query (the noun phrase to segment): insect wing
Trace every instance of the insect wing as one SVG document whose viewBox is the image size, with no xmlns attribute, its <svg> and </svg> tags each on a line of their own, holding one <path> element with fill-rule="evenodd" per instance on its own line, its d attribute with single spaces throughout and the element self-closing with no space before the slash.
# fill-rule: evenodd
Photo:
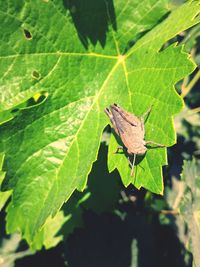
<svg viewBox="0 0 200 267">
<path fill-rule="evenodd" d="M 111 104 L 111 110 L 114 110 L 120 114 L 123 119 L 133 126 L 137 126 L 138 124 L 138 118 L 132 114 L 126 111 L 117 104 L 113 104 L 112 106 Z"/>
<path fill-rule="evenodd" d="M 124 133 L 125 127 L 124 123 L 126 123 L 122 117 L 121 117 L 120 113 L 111 107 L 111 111 L 113 118 L 114 121 L 119 134 L 121 136 L 122 133 Z"/>
</svg>

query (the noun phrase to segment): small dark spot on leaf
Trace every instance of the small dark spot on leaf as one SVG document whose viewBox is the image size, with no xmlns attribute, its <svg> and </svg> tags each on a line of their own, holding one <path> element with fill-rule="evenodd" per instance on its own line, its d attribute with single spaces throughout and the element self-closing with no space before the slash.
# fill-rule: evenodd
<svg viewBox="0 0 200 267">
<path fill-rule="evenodd" d="M 35 80 L 36 78 L 38 81 L 41 76 L 39 72 L 35 70 L 32 72 L 32 76 Z"/>
<path fill-rule="evenodd" d="M 199 13 L 198 13 L 194 16 L 193 20 L 198 20 L 200 17 Z"/>
<path fill-rule="evenodd" d="M 26 39 L 31 40 L 32 39 L 32 35 L 31 32 L 26 29 L 22 30 L 24 31 L 24 35 Z"/>
<path fill-rule="evenodd" d="M 46 100 L 48 96 L 48 92 L 44 91 L 43 91 L 36 93 L 34 96 L 27 101 L 27 106 L 32 107 L 30 106 L 35 106 L 39 104 L 40 104 Z"/>
</svg>

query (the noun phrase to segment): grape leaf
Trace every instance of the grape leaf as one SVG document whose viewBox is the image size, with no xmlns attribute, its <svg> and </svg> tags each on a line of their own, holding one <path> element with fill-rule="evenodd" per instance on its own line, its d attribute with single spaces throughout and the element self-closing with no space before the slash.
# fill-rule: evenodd
<svg viewBox="0 0 200 267">
<path fill-rule="evenodd" d="M 45 101 L 31 108 L 23 108 L 13 119 L 7 115 L 1 115 L 3 123 L 0 128 L 0 151 L 5 152 L 4 170 L 6 170 L 6 178 L 3 186 L 4 190 L 13 189 L 12 200 L 8 208 L 7 221 L 8 232 L 20 230 L 28 242 L 32 242 L 36 233 L 50 215 L 55 215 L 64 202 L 68 200 L 75 189 L 84 190 L 87 180 L 87 176 L 91 169 L 92 163 L 96 160 L 102 132 L 108 121 L 103 112 L 104 108 L 115 101 L 137 115 L 144 113 L 153 102 L 153 108 L 146 125 L 146 138 L 169 146 L 175 143 L 175 134 L 171 117 L 182 108 L 182 100 L 172 87 L 175 83 L 193 70 L 195 66 L 176 44 L 162 50 L 164 44 L 180 32 L 198 23 L 199 2 L 188 2 L 176 9 L 165 19 L 163 18 L 170 12 L 168 1 L 147 0 L 143 1 L 102 0 L 62 1 L 32 1 L 10 0 L 1 2 L 0 15 L 0 24 L 4 26 L 0 39 L 1 55 L 0 109 L 2 113 L 10 111 L 40 92 L 47 95 Z M 142 186 L 156 193 L 163 193 L 161 166 L 166 164 L 166 149 L 151 149 L 137 166 L 136 179 L 132 182 L 127 160 L 123 155 L 117 157 L 109 154 L 109 169 L 118 168 L 124 184 L 134 183 L 138 188 Z"/>
</svg>

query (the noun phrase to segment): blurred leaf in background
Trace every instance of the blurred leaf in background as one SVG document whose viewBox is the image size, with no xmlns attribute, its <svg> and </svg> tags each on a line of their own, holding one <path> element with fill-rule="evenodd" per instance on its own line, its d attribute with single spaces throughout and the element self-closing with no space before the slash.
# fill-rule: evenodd
<svg viewBox="0 0 200 267">
<path fill-rule="evenodd" d="M 182 215 L 185 222 L 188 230 L 189 242 L 189 248 L 193 254 L 195 266 L 197 267 L 200 266 L 200 209 L 200 161 L 194 159 L 191 161 L 184 161 L 182 177 L 182 180 L 184 184 L 184 190 L 183 195 L 180 202 L 180 214 Z"/>
<path fill-rule="evenodd" d="M 3 267 L 14 267 L 15 265 L 15 261 L 18 259 L 20 259 L 27 256 L 33 255 L 35 252 L 29 249 L 22 251 L 17 251 L 18 248 L 21 241 L 21 236 L 18 234 L 15 234 L 11 235 L 7 238 L 2 239 L 0 243 L 0 266 Z"/>
</svg>

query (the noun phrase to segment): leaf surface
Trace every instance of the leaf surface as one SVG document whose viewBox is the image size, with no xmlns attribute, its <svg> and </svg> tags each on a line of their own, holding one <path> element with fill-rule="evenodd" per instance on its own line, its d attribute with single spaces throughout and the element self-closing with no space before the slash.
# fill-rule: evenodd
<svg viewBox="0 0 200 267">
<path fill-rule="evenodd" d="M 0 23 L 5 26 L 0 39 L 1 53 L 0 111 L 3 113 L 13 109 L 40 92 L 45 92 L 47 98 L 42 103 L 31 108 L 24 108 L 12 119 L 8 120 L 8 114 L 2 116 L 4 122 L 0 129 L 0 150 L 5 153 L 4 169 L 7 172 L 3 190 L 14 189 L 12 199 L 8 209 L 7 228 L 9 232 L 20 230 L 29 242 L 50 215 L 54 215 L 75 189 L 84 190 L 93 161 L 96 160 L 102 132 L 108 121 L 103 111 L 105 107 L 115 102 L 137 115 L 143 114 L 153 102 L 153 109 L 146 124 L 146 139 L 169 145 L 175 144 L 175 133 L 171 117 L 180 111 L 183 102 L 174 90 L 173 85 L 194 69 L 194 65 L 180 47 L 173 45 L 160 52 L 164 44 L 180 32 L 196 24 L 199 19 L 195 17 L 199 11 L 198 2 L 189 2 L 174 10 L 163 22 L 159 23 L 169 11 L 168 1 L 158 1 L 152 0 L 138 1 L 95 1 L 91 0 L 85 1 L 16 1 L 10 0 L 1 2 Z M 113 155 L 109 152 L 109 171 L 117 167 L 125 185 L 132 183 L 138 188 L 142 186 L 156 193 L 162 193 L 163 189 L 161 166 L 166 164 L 166 149 L 151 149 L 138 164 L 134 180 L 129 175 L 130 170 L 126 157 L 122 155 Z M 110 146 L 111 152 L 117 141 L 113 140 Z"/>
<path fill-rule="evenodd" d="M 31 244 L 31 248 L 34 250 L 40 250 L 44 244 L 45 249 L 49 249 L 55 246 L 62 240 L 63 240 L 63 236 L 59 231 L 62 225 L 67 221 L 67 217 L 65 217 L 63 211 L 59 211 L 53 218 L 49 217 L 46 222 L 42 229 L 36 234 Z"/>
</svg>

